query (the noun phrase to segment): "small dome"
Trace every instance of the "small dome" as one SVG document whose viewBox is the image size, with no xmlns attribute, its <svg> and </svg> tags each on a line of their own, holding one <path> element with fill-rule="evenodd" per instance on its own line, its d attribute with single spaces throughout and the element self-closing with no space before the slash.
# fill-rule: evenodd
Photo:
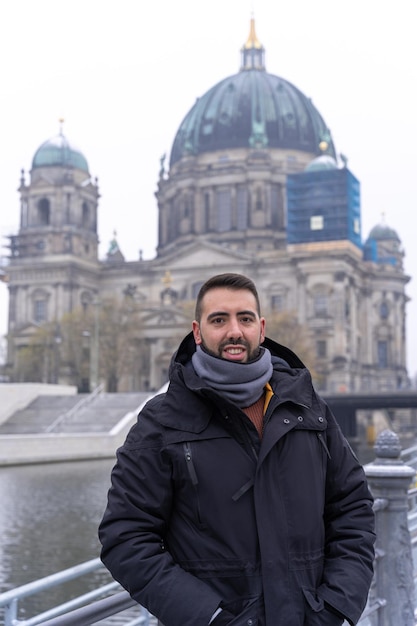
<svg viewBox="0 0 417 626">
<path fill-rule="evenodd" d="M 373 239 L 379 241 L 385 241 L 394 240 L 399 242 L 401 241 L 396 231 L 383 223 L 377 225 L 372 228 L 369 234 L 368 239 Z"/>
<path fill-rule="evenodd" d="M 364 247 L 364 260 L 371 261 L 383 265 L 389 265 L 402 269 L 403 263 L 404 252 L 401 245 L 401 241 L 396 231 L 388 226 L 383 221 L 372 228 L 366 241 Z"/>
<path fill-rule="evenodd" d="M 75 168 L 89 173 L 88 163 L 82 152 L 70 144 L 63 134 L 59 133 L 58 135 L 44 142 L 37 150 L 33 158 L 32 165 L 32 169 L 43 167 L 57 166 Z"/>
<path fill-rule="evenodd" d="M 331 155 L 324 154 L 318 157 L 317 157 L 310 162 L 304 170 L 310 172 L 315 171 L 333 170 L 338 169 L 336 161 Z"/>
</svg>

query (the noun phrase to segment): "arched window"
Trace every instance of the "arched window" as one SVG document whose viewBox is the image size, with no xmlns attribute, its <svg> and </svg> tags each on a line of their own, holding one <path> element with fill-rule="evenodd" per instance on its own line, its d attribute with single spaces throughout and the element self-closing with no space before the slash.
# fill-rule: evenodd
<svg viewBox="0 0 417 626">
<path fill-rule="evenodd" d="M 85 200 L 82 205 L 82 225 L 85 229 L 89 226 L 90 222 L 90 209 L 88 204 Z"/>
<path fill-rule="evenodd" d="M 327 318 L 333 316 L 332 303 L 332 288 L 326 283 L 317 283 L 313 285 L 309 291 L 309 315 L 318 318 Z"/>
<path fill-rule="evenodd" d="M 328 315 L 328 298 L 327 294 L 323 291 L 319 291 L 314 294 L 314 312 L 315 316 L 320 317 L 324 317 Z"/>
<path fill-rule="evenodd" d="M 47 301 L 43 299 L 36 299 L 34 302 L 34 309 L 33 313 L 34 321 L 37 323 L 41 323 L 46 321 L 47 317 Z"/>
<path fill-rule="evenodd" d="M 378 368 L 383 369 L 388 367 L 388 341 L 386 340 L 378 340 L 377 345 L 377 356 Z"/>
<path fill-rule="evenodd" d="M 231 201 L 230 190 L 217 190 L 217 231 L 222 232 L 231 231 Z"/>
<path fill-rule="evenodd" d="M 316 343 L 316 356 L 319 358 L 326 358 L 327 356 L 327 344 L 326 340 L 317 340 Z"/>
<path fill-rule="evenodd" d="M 39 225 L 50 225 L 50 201 L 46 198 L 42 198 L 38 203 L 38 221 Z"/>
<path fill-rule="evenodd" d="M 191 218 L 192 216 L 192 198 L 187 194 L 184 199 L 183 212 L 183 217 L 186 218 Z"/>
<path fill-rule="evenodd" d="M 262 193 L 262 192 L 260 188 L 257 188 L 256 191 L 255 210 L 257 211 L 261 211 L 263 210 Z"/>
<path fill-rule="evenodd" d="M 45 290 L 41 289 L 37 289 L 32 295 L 32 313 L 33 321 L 38 324 L 41 324 L 47 321 L 48 317 L 48 309 L 47 311 L 49 295 Z"/>
<path fill-rule="evenodd" d="M 271 308 L 272 310 L 277 312 L 281 312 L 285 310 L 285 294 L 283 293 L 279 293 L 271 295 Z"/>
<path fill-rule="evenodd" d="M 236 226 L 238 231 L 246 230 L 248 227 L 248 193 L 247 189 L 243 187 L 239 187 L 237 190 L 236 200 L 237 204 L 237 222 Z"/>
<path fill-rule="evenodd" d="M 380 317 L 380 318 L 384 320 L 388 318 L 389 314 L 389 307 L 386 301 L 383 301 L 380 305 L 379 311 Z"/>
<path fill-rule="evenodd" d="M 271 187 L 271 224 L 274 229 L 284 229 L 284 206 L 282 194 L 282 190 L 281 185 L 273 184 Z"/>
<path fill-rule="evenodd" d="M 168 212 L 167 235 L 167 242 L 175 240 L 177 236 L 178 232 L 178 226 L 179 222 L 178 217 L 178 208 L 176 200 L 172 200 L 169 204 Z"/>
<path fill-rule="evenodd" d="M 203 213 L 202 226 L 202 230 L 204 233 L 209 231 L 210 227 L 210 195 L 207 191 L 204 194 L 204 206 Z"/>
</svg>

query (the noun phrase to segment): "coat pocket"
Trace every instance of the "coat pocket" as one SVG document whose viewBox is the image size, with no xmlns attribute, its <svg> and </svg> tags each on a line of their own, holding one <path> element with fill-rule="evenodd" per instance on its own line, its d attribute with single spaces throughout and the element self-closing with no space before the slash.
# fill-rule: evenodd
<svg viewBox="0 0 417 626">
<path fill-rule="evenodd" d="M 304 622 L 304 626 L 343 626 L 344 620 L 327 609 L 323 600 L 317 596 L 316 592 L 305 588 L 302 589 L 306 603 L 306 616 Z"/>
<path fill-rule="evenodd" d="M 240 608 L 236 602 L 228 604 L 224 603 L 224 608 L 236 616 L 230 621 L 229 626 L 264 626 L 265 622 L 263 614 L 263 604 L 260 597 L 256 597 L 245 600 L 243 603 L 239 602 Z"/>
</svg>

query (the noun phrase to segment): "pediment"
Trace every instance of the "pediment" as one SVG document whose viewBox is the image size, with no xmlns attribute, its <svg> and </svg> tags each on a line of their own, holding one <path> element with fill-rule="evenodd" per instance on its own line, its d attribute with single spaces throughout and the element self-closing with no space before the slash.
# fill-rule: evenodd
<svg viewBox="0 0 417 626">
<path fill-rule="evenodd" d="M 43 188 L 46 186 L 54 186 L 55 184 L 54 180 L 44 174 L 42 174 L 38 177 L 37 177 L 35 181 L 31 183 L 31 190 L 40 189 L 38 188 Z"/>
<path fill-rule="evenodd" d="M 20 330 L 19 334 L 27 336 L 35 334 L 39 329 L 39 326 L 31 324 L 28 324 Z"/>
<path fill-rule="evenodd" d="M 253 257 L 243 252 L 227 249 L 226 247 L 205 241 L 196 241 L 180 249 L 166 255 L 160 258 L 156 258 L 154 262 L 156 266 L 160 265 L 168 268 L 172 271 L 176 270 L 204 268 L 210 267 L 219 269 L 227 267 L 230 265 L 235 266 L 237 262 L 243 266 L 248 265 L 253 261 Z"/>
<path fill-rule="evenodd" d="M 30 323 L 19 329 L 19 331 L 14 333 L 15 337 L 19 337 L 21 339 L 25 339 L 29 340 L 30 339 L 38 332 L 40 327 L 38 325 L 30 324 Z"/>
<path fill-rule="evenodd" d="M 180 307 L 170 306 L 161 306 L 159 307 L 153 307 L 148 309 L 144 309 L 141 319 L 142 323 L 146 327 L 163 326 L 167 326 L 171 327 L 185 325 L 189 320 L 184 312 Z"/>
</svg>

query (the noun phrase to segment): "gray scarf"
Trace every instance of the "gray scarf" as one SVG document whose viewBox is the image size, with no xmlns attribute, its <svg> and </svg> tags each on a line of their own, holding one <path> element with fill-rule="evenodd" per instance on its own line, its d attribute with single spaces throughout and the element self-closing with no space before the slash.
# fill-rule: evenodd
<svg viewBox="0 0 417 626">
<path fill-rule="evenodd" d="M 271 377 L 273 370 L 271 359 L 271 354 L 268 349 L 261 347 L 259 357 L 255 360 L 248 363 L 235 362 L 213 356 L 206 352 L 198 345 L 192 357 L 192 364 L 196 373 L 204 382 L 217 391 L 223 396 L 241 408 L 247 407 L 253 404 L 261 397 L 265 385 Z"/>
</svg>

